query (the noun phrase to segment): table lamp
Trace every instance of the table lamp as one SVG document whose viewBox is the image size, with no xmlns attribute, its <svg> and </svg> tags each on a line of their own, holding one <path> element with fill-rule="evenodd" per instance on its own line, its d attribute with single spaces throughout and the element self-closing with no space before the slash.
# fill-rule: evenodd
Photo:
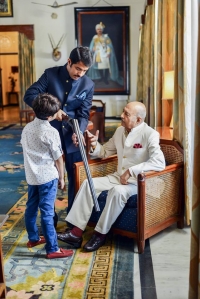
<svg viewBox="0 0 200 299">
<path fill-rule="evenodd" d="M 163 86 L 162 93 L 162 100 L 173 100 L 174 98 L 174 71 L 168 71 L 164 72 Z M 173 107 L 171 110 L 171 114 L 170 118 L 171 120 L 170 124 L 170 128 L 173 128 Z"/>
</svg>

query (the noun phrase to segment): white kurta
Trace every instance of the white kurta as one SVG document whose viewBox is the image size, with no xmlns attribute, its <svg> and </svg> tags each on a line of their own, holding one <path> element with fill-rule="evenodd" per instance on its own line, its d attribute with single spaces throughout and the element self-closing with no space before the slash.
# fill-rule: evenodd
<svg viewBox="0 0 200 299">
<path fill-rule="evenodd" d="M 103 146 L 98 143 L 92 155 L 100 157 L 107 157 L 117 153 L 118 159 L 118 165 L 117 172 L 106 177 L 93 179 L 95 189 L 98 195 L 104 190 L 109 190 L 104 209 L 96 226 L 95 230 L 103 234 L 106 234 L 123 209 L 130 196 L 137 193 L 137 176 L 140 172 L 153 170 L 160 171 L 165 168 L 165 159 L 159 145 L 159 133 L 150 127 L 146 123 L 142 123 L 131 131 L 126 138 L 125 130 L 122 126 L 118 128 L 111 139 Z M 91 215 L 93 207 L 93 201 L 90 192 L 88 181 L 86 179 L 81 186 L 79 191 L 76 196 L 74 203 L 66 219 L 69 222 L 83 230 L 84 230 Z M 132 176 L 128 179 L 129 185 L 120 185 L 120 177 L 128 168 Z M 141 147 L 139 148 L 134 148 L 138 143 Z"/>
</svg>

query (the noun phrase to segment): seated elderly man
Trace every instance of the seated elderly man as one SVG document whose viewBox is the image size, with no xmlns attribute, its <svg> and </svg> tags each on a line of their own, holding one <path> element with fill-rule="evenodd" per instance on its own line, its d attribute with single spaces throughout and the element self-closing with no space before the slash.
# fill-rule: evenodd
<svg viewBox="0 0 200 299">
<path fill-rule="evenodd" d="M 104 190 L 109 190 L 108 193 L 105 206 L 94 230 L 94 233 L 89 241 L 82 247 L 87 251 L 95 251 L 105 243 L 106 235 L 117 218 L 125 206 L 130 196 L 137 193 L 137 176 L 140 172 L 153 170 L 160 171 L 165 168 L 165 159 L 159 145 L 159 133 L 147 125 L 144 121 L 146 114 L 146 109 L 143 103 L 137 102 L 130 102 L 125 107 L 121 115 L 121 126 L 117 128 L 112 138 L 106 143 L 102 145 L 97 142 L 98 138 L 98 130 L 94 136 L 89 132 L 87 132 L 91 145 L 91 155 L 103 158 L 113 155 L 117 153 L 118 159 L 118 168 L 116 172 L 105 177 L 101 177 L 93 178 L 94 186 L 98 196 Z M 66 221 L 70 222 L 75 227 L 63 233 L 58 233 L 58 239 L 72 245 L 76 248 L 80 247 L 82 243 L 82 235 L 86 227 L 91 215 L 94 206 L 92 197 L 90 191 L 88 180 L 84 180 L 75 198 L 72 208 L 66 217 Z M 73 136 L 75 144 L 77 141 L 75 136 Z"/>
</svg>

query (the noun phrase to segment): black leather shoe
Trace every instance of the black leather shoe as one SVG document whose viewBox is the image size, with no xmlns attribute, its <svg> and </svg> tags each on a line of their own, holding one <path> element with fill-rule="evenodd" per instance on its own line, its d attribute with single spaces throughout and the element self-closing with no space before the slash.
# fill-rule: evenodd
<svg viewBox="0 0 200 299">
<path fill-rule="evenodd" d="M 80 248 L 82 243 L 83 239 L 82 237 L 78 237 L 72 234 L 70 230 L 66 231 L 68 232 L 61 233 L 57 233 L 57 236 L 58 240 L 62 241 L 71 245 L 76 248 Z"/>
<path fill-rule="evenodd" d="M 90 240 L 85 244 L 83 248 L 87 251 L 90 252 L 98 250 L 101 246 L 103 246 L 106 240 L 106 237 L 104 238 L 103 239 L 98 236 L 99 235 L 93 234 Z"/>
</svg>

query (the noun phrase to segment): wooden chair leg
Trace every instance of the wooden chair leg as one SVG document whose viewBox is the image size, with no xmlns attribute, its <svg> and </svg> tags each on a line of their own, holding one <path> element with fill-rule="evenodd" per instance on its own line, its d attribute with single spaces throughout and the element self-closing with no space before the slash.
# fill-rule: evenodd
<svg viewBox="0 0 200 299">
<path fill-rule="evenodd" d="M 138 252 L 139 254 L 144 253 L 145 244 L 145 240 L 137 240 L 138 250 Z"/>
<path fill-rule="evenodd" d="M 5 299 L 6 297 L 6 287 L 4 283 L 0 283 L 0 297 L 1 299 Z"/>
<path fill-rule="evenodd" d="M 184 217 L 182 217 L 180 221 L 177 222 L 177 228 L 182 229 L 184 228 Z"/>
</svg>

